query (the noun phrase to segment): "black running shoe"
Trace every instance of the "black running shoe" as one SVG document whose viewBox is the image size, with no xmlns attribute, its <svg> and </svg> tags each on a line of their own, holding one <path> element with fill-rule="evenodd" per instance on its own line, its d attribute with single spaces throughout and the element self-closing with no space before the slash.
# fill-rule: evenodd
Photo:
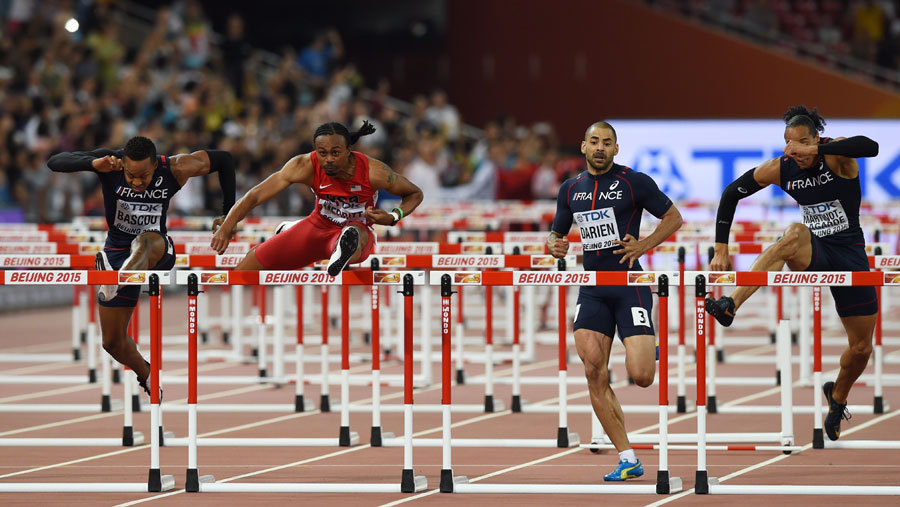
<svg viewBox="0 0 900 507">
<path fill-rule="evenodd" d="M 333 277 L 345 269 L 350 259 L 355 252 L 359 243 L 359 233 L 355 227 L 347 227 L 341 234 L 336 248 L 330 259 L 327 269 L 328 274 Z"/>
<path fill-rule="evenodd" d="M 846 405 L 835 402 L 832 396 L 834 382 L 829 381 L 823 384 L 823 393 L 829 405 L 829 409 L 824 421 L 824 428 L 827 435 L 830 440 L 835 441 L 839 439 L 840 435 L 840 425 L 842 419 L 850 420 L 852 416 Z"/>
<path fill-rule="evenodd" d="M 144 379 L 137 378 L 138 385 L 144 390 L 148 397 L 152 399 L 150 388 L 149 383 L 150 385 L 150 378 L 148 374 L 148 377 Z M 163 391 L 161 387 L 159 390 L 159 399 L 161 403 L 163 396 Z M 144 360 L 148 367 L 150 367 L 150 363 Z"/>
<path fill-rule="evenodd" d="M 732 298 L 724 296 L 716 300 L 709 298 L 705 299 L 705 310 L 714 317 L 719 323 L 725 327 L 729 327 L 732 323 L 735 315 L 735 304 Z"/>
</svg>

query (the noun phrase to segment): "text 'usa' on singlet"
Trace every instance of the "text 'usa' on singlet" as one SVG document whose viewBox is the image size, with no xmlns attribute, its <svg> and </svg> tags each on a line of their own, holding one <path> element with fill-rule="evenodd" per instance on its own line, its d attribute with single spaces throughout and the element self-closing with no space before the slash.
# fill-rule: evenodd
<svg viewBox="0 0 900 507">
<path fill-rule="evenodd" d="M 313 213 L 338 226 L 343 226 L 350 222 L 358 222 L 370 225 L 369 221 L 365 218 L 365 209 L 370 206 L 375 208 L 377 201 L 377 191 L 372 188 L 369 178 L 369 160 L 365 154 L 353 151 L 355 166 L 353 176 L 348 180 L 337 179 L 327 175 L 322 168 L 316 152 L 311 152 L 310 156 L 314 169 L 313 191 L 316 195 L 316 204 Z"/>
</svg>

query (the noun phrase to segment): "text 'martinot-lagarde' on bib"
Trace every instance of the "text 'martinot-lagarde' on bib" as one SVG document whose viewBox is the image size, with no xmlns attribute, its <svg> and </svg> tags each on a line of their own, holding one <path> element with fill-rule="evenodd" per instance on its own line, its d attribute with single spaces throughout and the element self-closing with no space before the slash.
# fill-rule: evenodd
<svg viewBox="0 0 900 507">
<path fill-rule="evenodd" d="M 615 213 L 612 207 L 605 208 L 574 213 L 575 223 L 579 228 L 584 250 L 600 250 L 610 248 L 615 246 L 613 242 L 620 239 Z"/>
<path fill-rule="evenodd" d="M 814 234 L 818 237 L 824 237 L 849 229 L 849 219 L 839 199 L 831 201 L 808 205 L 801 205 L 802 217 L 802 221 L 810 230 Z"/>
</svg>

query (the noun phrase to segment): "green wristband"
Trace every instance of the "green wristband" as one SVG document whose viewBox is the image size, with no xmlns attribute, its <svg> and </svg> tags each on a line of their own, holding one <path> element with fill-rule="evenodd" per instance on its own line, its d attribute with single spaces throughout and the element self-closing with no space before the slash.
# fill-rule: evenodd
<svg viewBox="0 0 900 507">
<path fill-rule="evenodd" d="M 404 213 L 402 209 L 398 207 L 396 207 L 391 210 L 392 211 L 397 211 L 400 217 L 398 220 L 398 221 L 403 219 L 404 217 Z"/>
</svg>

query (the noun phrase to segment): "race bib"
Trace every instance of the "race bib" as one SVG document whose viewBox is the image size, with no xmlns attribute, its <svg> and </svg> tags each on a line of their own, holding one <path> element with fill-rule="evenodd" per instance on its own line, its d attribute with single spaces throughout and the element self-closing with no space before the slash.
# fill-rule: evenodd
<svg viewBox="0 0 900 507">
<path fill-rule="evenodd" d="M 620 239 L 616 218 L 613 207 L 574 213 L 575 223 L 579 228 L 582 240 L 583 250 L 598 250 L 607 249 L 615 246 L 613 242 Z"/>
<path fill-rule="evenodd" d="M 801 205 L 802 217 L 803 223 L 818 237 L 828 236 L 849 229 L 849 220 L 839 200 L 832 201 L 809 205 Z"/>
<path fill-rule="evenodd" d="M 350 220 L 360 220 L 364 217 L 366 202 L 361 202 L 357 196 L 336 196 L 328 195 L 319 198 L 320 212 L 323 217 L 338 225 L 343 225 Z"/>
<path fill-rule="evenodd" d="M 131 202 L 121 200 L 117 200 L 117 206 L 114 225 L 119 230 L 126 233 L 136 235 L 140 234 L 146 231 L 159 231 L 163 209 L 163 203 L 153 203 Z"/>
</svg>

